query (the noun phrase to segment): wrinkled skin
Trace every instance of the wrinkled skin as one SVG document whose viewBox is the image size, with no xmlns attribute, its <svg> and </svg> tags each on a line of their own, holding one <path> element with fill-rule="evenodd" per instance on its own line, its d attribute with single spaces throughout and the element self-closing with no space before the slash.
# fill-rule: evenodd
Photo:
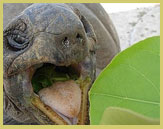
<svg viewBox="0 0 163 129">
<path fill-rule="evenodd" d="M 77 67 L 81 79 L 85 80 L 89 78 L 84 88 L 81 88 L 84 98 L 88 98 L 88 91 L 95 78 L 96 68 L 103 69 L 120 50 L 118 37 L 112 23 L 103 8 L 98 4 L 34 4 L 25 10 L 9 24 L 4 30 L 3 48 L 4 74 L 4 110 L 17 121 L 26 123 L 49 124 L 62 124 L 52 120 L 32 103 L 32 99 L 35 95 L 31 83 L 31 78 L 40 64 L 46 63 L 50 63 L 56 66 L 68 66 L 72 65 Z M 89 124 L 88 113 L 88 101 L 86 101 L 83 107 L 81 105 L 81 111 L 78 117 L 79 121 L 75 124 Z M 81 114 L 84 114 L 83 119 Z M 67 122 L 63 122 L 64 125 Z"/>
</svg>

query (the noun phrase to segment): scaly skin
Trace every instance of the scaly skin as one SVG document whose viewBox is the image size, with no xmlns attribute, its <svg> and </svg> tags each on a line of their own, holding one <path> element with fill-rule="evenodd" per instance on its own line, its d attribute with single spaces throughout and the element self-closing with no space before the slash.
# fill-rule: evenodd
<svg viewBox="0 0 163 129">
<path fill-rule="evenodd" d="M 37 66 L 43 63 L 50 63 L 56 66 L 68 66 L 72 65 L 78 69 L 80 74 L 80 87 L 82 94 L 81 99 L 81 107 L 77 124 L 89 124 L 88 113 L 89 109 L 88 92 L 95 78 L 96 65 L 101 69 L 105 67 L 116 54 L 120 51 L 119 42 L 116 32 L 107 14 L 99 4 L 34 4 L 27 8 L 4 29 L 4 37 L 3 46 L 4 56 L 3 60 L 4 74 L 4 109 L 8 114 L 19 122 L 45 124 L 68 124 L 49 107 L 40 101 L 40 100 L 34 93 L 31 83 L 31 79 L 36 70 L 36 66 Z M 96 10 L 103 12 L 103 16 L 100 15 Z M 97 57 L 97 63 L 95 62 Z"/>
</svg>

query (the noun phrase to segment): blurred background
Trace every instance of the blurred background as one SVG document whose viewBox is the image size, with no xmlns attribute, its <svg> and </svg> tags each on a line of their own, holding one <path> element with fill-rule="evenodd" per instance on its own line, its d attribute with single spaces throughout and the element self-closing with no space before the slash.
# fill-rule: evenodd
<svg viewBox="0 0 163 129">
<path fill-rule="evenodd" d="M 159 3 L 101 3 L 101 4 L 108 13 L 113 13 L 117 12 L 128 11 L 134 9 L 151 7 L 157 5 L 159 5 Z"/>
<path fill-rule="evenodd" d="M 158 3 L 101 3 L 101 4 L 108 13 L 114 24 L 120 38 L 121 50 L 123 50 L 135 43 L 148 37 L 159 35 L 160 35 L 160 4 Z"/>
</svg>

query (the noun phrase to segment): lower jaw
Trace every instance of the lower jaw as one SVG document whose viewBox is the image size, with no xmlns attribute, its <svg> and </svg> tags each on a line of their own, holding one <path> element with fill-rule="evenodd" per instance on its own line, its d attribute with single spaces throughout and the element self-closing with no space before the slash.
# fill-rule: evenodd
<svg viewBox="0 0 163 129">
<path fill-rule="evenodd" d="M 38 109 L 47 117 L 51 120 L 53 124 L 64 125 L 82 125 L 89 124 L 88 110 L 89 106 L 88 99 L 88 92 L 91 85 L 91 78 L 80 75 L 80 76 L 77 81 L 78 85 L 79 84 L 81 92 L 81 102 L 79 114 L 75 117 L 73 118 L 69 118 L 57 111 L 52 109 L 51 107 L 43 103 L 38 95 L 33 92 L 31 95 L 30 100 L 31 104 Z M 44 123 L 44 120 L 41 120 L 43 118 L 39 118 L 39 116 L 36 117 L 40 120 L 42 121 L 40 121 L 41 124 L 49 124 L 47 123 L 48 122 Z M 35 70 L 33 71 L 30 68 L 28 72 L 29 74 L 30 73 L 34 73 Z M 32 76 L 34 75 L 30 75 L 30 79 L 32 79 Z M 29 72 L 30 71 L 32 71 L 33 72 Z"/>
<path fill-rule="evenodd" d="M 80 111 L 78 115 L 79 116 L 77 116 L 73 118 L 69 118 L 60 113 L 56 111 L 52 110 L 52 108 L 47 105 L 44 104 L 39 97 L 35 94 L 32 95 L 31 99 L 31 103 L 42 112 L 55 124 L 62 125 L 82 125 L 89 124 L 88 112 L 89 108 L 88 97 L 88 92 L 91 84 L 91 80 L 88 76 L 87 78 L 83 79 L 80 78 L 78 82 L 80 86 L 81 92 L 81 102 Z"/>
</svg>

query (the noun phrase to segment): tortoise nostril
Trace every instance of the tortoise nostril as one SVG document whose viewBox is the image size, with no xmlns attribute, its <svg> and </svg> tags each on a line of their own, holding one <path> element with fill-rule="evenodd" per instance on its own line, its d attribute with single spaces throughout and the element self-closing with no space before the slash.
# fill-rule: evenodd
<svg viewBox="0 0 163 129">
<path fill-rule="evenodd" d="M 68 39 L 66 36 L 63 41 L 64 42 L 66 42 Z"/>
<path fill-rule="evenodd" d="M 78 34 L 77 33 L 76 38 L 81 38 L 80 34 Z"/>
<path fill-rule="evenodd" d="M 81 43 L 83 39 L 82 36 L 78 33 L 76 36 L 77 40 L 78 39 Z"/>
<path fill-rule="evenodd" d="M 70 44 L 69 43 L 68 37 L 65 37 L 63 41 L 62 40 L 62 44 L 66 47 L 69 47 Z"/>
</svg>

